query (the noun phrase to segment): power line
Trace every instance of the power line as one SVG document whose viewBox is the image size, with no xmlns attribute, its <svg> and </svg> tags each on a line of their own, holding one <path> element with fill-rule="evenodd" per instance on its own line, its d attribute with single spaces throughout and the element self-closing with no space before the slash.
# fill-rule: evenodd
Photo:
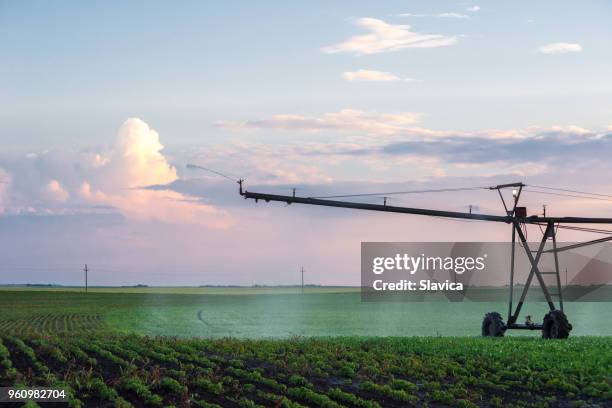
<svg viewBox="0 0 612 408">
<path fill-rule="evenodd" d="M 412 190 L 387 192 L 369 193 L 344 194 L 340 195 L 314 196 L 309 198 L 319 199 L 340 198 L 362 197 L 375 196 L 383 196 L 409 194 L 433 193 L 452 192 L 483 190 L 489 190 L 489 187 L 463 187 L 459 188 L 446 188 L 434 189 Z M 568 197 L 589 199 L 601 201 L 612 201 L 612 195 L 593 193 L 588 193 L 575 190 L 571 190 L 551 188 L 540 186 L 529 185 L 529 187 L 540 188 L 577 193 L 575 194 L 569 194 L 560 192 L 542 191 L 530 189 L 522 189 L 526 192 L 532 192 L 538 194 L 542 194 Z M 592 194 L 600 197 L 585 196 L 576 194 Z"/>
<path fill-rule="evenodd" d="M 432 216 L 433 218 L 450 221 L 455 222 L 465 222 L 470 223 L 479 222 L 483 222 L 486 220 L 472 219 L 458 219 L 448 218 L 437 216 Z"/>
<path fill-rule="evenodd" d="M 570 197 L 575 198 L 588 199 L 600 201 L 604 201 L 611 202 L 612 200 L 612 199 L 598 197 L 594 197 L 584 196 L 573 194 L 559 193 L 547 191 L 543 191 L 527 189 L 523 189 L 523 191 L 530 192 L 538 194 L 552 195 L 557 196 Z"/>
<path fill-rule="evenodd" d="M 407 194 L 435 193 L 452 192 L 483 190 L 490 190 L 491 186 L 477 186 L 475 187 L 443 188 L 435 189 L 412 190 L 371 193 L 362 193 L 335 195 L 319 196 L 313 196 L 309 198 L 319 199 L 340 198 L 398 195 Z M 576 190 L 537 185 L 525 185 L 523 186 L 554 191 L 558 192 L 542 191 L 527 189 L 523 190 L 534 193 L 577 198 L 583 198 L 604 201 L 612 201 L 612 194 L 595 193 Z M 215 174 L 233 182 L 239 182 L 241 177 L 231 176 L 221 172 L 204 166 L 193 164 L 187 164 L 186 167 L 190 169 L 200 169 Z M 573 194 L 563 194 L 565 193 L 575 193 Z"/>
<path fill-rule="evenodd" d="M 437 189 L 410 190 L 402 191 L 381 192 L 373 193 L 363 193 L 347 194 L 320 196 L 313 196 L 309 198 L 319 199 L 338 198 L 364 197 L 373 196 L 383 196 L 409 194 L 434 193 L 453 192 L 482 190 L 489 190 L 490 187 L 477 186 L 475 187 L 441 188 Z M 553 190 L 551 191 L 542 191 L 530 189 L 524 189 L 523 191 L 535 193 L 576 198 L 582 198 L 603 201 L 612 201 L 612 195 L 608 194 L 594 193 L 576 190 L 566 189 L 536 185 L 525 185 L 526 187 L 530 187 L 538 189 Z M 568 193 L 575 193 L 573 194 L 566 194 Z"/>
<path fill-rule="evenodd" d="M 413 194 L 436 193 L 468 191 L 483 190 L 491 190 L 490 186 L 477 186 L 473 187 L 446 188 L 399 191 L 369 193 L 362 193 L 318 196 L 312 196 L 308 198 L 322 199 L 341 198 L 364 197 L 383 196 L 386 202 L 387 196 L 394 195 Z M 576 190 L 537 185 L 530 185 L 523 186 L 540 189 L 549 190 L 551 191 L 543 191 L 528 189 L 524 189 L 523 191 L 539 194 L 588 199 L 602 201 L 612 201 L 612 194 L 595 193 Z M 217 175 L 233 182 L 238 182 L 241 178 L 236 176 L 232 176 L 204 166 L 193 164 L 187 164 L 186 167 L 190 169 L 200 169 Z"/>
<path fill-rule="evenodd" d="M 320 199 L 327 198 L 343 198 L 354 197 L 377 196 L 397 195 L 406 194 L 433 193 L 466 191 L 483 190 L 490 190 L 491 186 L 477 186 L 475 187 L 443 188 L 437 189 L 410 190 L 404 191 L 398 191 L 375 193 L 363 193 L 339 195 L 319 196 L 314 196 L 309 198 L 316 198 Z M 204 166 L 193 164 L 187 164 L 186 167 L 190 169 L 198 169 L 210 172 L 233 182 L 240 182 L 243 178 L 235 176 L 231 176 L 222 172 Z M 292 189 L 295 194 L 295 188 Z"/>
<path fill-rule="evenodd" d="M 565 225 L 558 225 L 557 228 L 559 228 L 584 232 L 599 233 L 603 234 L 610 235 L 612 234 L 612 230 L 610 230 L 595 228 L 581 227 Z"/>
<path fill-rule="evenodd" d="M 453 192 L 463 191 L 484 190 L 488 190 L 490 187 L 464 187 L 462 188 L 448 188 L 434 189 L 418 190 L 396 191 L 390 192 L 368 193 L 353 194 L 335 195 L 323 196 L 309 197 L 312 198 L 320 199 L 335 198 L 363 197 L 368 196 L 385 196 L 392 195 L 411 194 L 430 193 Z"/>
<path fill-rule="evenodd" d="M 604 197 L 612 198 L 612 195 L 608 194 L 594 193 L 581 191 L 577 190 L 565 189 L 551 187 L 534 185 L 529 185 L 529 187 L 539 188 L 542 189 L 559 191 L 566 192 L 582 194 Z"/>
<path fill-rule="evenodd" d="M 203 166 L 192 164 L 187 164 L 186 167 L 190 169 L 198 169 L 207 171 L 217 175 L 225 178 L 233 182 L 237 182 L 239 181 L 239 177 L 232 177 L 218 171 Z"/>
</svg>

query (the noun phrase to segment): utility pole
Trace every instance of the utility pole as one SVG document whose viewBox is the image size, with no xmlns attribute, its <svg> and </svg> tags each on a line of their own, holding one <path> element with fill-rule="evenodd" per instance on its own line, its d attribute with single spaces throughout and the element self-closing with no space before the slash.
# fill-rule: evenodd
<svg viewBox="0 0 612 408">
<path fill-rule="evenodd" d="M 304 268 L 302 265 L 301 270 L 301 291 L 303 295 L 304 293 Z"/>
<path fill-rule="evenodd" d="M 88 266 L 86 263 L 85 266 L 83 270 L 85 275 L 85 293 L 87 293 L 88 289 L 88 270 L 89 272 Z"/>
</svg>

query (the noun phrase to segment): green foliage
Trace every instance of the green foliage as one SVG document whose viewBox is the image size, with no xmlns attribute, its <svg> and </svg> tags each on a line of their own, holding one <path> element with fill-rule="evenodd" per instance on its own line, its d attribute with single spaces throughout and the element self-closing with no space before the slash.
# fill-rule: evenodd
<svg viewBox="0 0 612 408">
<path fill-rule="evenodd" d="M 343 406 L 335 402 L 325 395 L 315 392 L 308 388 L 302 387 L 288 389 L 288 396 L 301 400 L 305 402 L 310 406 L 315 406 L 325 408 L 340 408 Z"/>
<path fill-rule="evenodd" d="M 12 368 L 12 363 L 10 357 L 10 353 L 8 349 L 2 342 L 1 338 L 0 341 L 0 367 L 4 368 L 7 374 Z"/>
<path fill-rule="evenodd" d="M 196 386 L 201 388 L 205 391 L 212 394 L 217 395 L 221 395 L 223 392 L 223 387 L 221 383 L 215 383 L 206 378 L 199 378 L 195 383 Z"/>
<path fill-rule="evenodd" d="M 331 398 L 341 403 L 356 407 L 369 408 L 380 408 L 381 405 L 375 401 L 365 400 L 353 394 L 342 391 L 341 389 L 336 387 L 331 389 L 326 394 Z"/>
<path fill-rule="evenodd" d="M 196 400 L 192 401 L 192 406 L 200 408 L 223 408 L 219 405 L 214 403 L 210 403 L 206 401 L 200 400 Z"/>
<path fill-rule="evenodd" d="M 405 380 L 399 379 L 393 379 L 391 383 L 391 387 L 396 389 L 403 390 L 407 392 L 412 393 L 416 392 L 419 388 L 413 383 Z"/>
<path fill-rule="evenodd" d="M 126 391 L 130 391 L 136 394 L 145 404 L 150 405 L 155 407 L 162 406 L 163 402 L 162 398 L 158 395 L 152 393 L 146 385 L 139 378 L 135 377 L 126 377 L 121 379 L 118 385 L 119 389 Z"/>
<path fill-rule="evenodd" d="M 121 397 L 118 397 L 118 398 L 114 400 L 114 407 L 117 408 L 132 408 L 133 406 L 133 405 Z"/>
<path fill-rule="evenodd" d="M 454 399 L 453 395 L 448 392 L 439 390 L 436 390 L 432 392 L 431 396 L 433 401 L 446 404 L 451 404 L 454 400 Z"/>
<path fill-rule="evenodd" d="M 104 401 L 109 401 L 114 402 L 118 397 L 116 390 L 107 386 L 107 385 L 103 380 L 99 378 L 94 378 L 89 384 L 89 388 L 92 393 L 100 399 Z"/>
<path fill-rule="evenodd" d="M 249 371 L 238 368 L 236 368 L 232 367 L 228 367 L 226 371 L 234 376 L 243 380 L 249 381 L 282 393 L 286 391 L 287 387 L 284 385 L 277 382 L 276 380 L 264 377 L 262 375 L 259 371 Z"/>
<path fill-rule="evenodd" d="M 160 380 L 159 387 L 163 390 L 173 394 L 180 395 L 185 392 L 185 387 L 178 382 L 174 379 L 169 377 L 165 377 Z"/>
<path fill-rule="evenodd" d="M 257 404 L 251 400 L 243 397 L 238 402 L 238 406 L 242 408 L 263 408 L 262 406 Z"/>
<path fill-rule="evenodd" d="M 561 342 L 524 338 L 507 338 L 494 342 L 478 338 L 353 338 L 275 340 L 199 339 L 183 340 L 172 338 L 110 334 L 101 335 L 69 336 L 0 336 L 0 379 L 6 384 L 30 386 L 37 385 L 64 388 L 69 392 L 70 406 L 93 405 L 124 407 L 137 406 L 183 406 L 187 404 L 200 407 L 237 406 L 243 407 L 276 406 L 285 408 L 318 407 L 336 408 L 343 406 L 370 408 L 386 406 L 451 406 L 469 408 L 484 406 L 498 407 L 605 406 L 611 395 L 610 368 L 612 345 L 609 338 L 574 338 Z"/>
<path fill-rule="evenodd" d="M 310 388 L 313 386 L 307 379 L 302 376 L 293 374 L 289 377 L 288 381 L 289 385 L 294 386 L 301 386 Z"/>
<path fill-rule="evenodd" d="M 365 391 L 374 392 L 397 401 L 404 402 L 410 402 L 414 403 L 418 401 L 418 398 L 414 396 L 403 390 L 395 389 L 388 385 L 380 385 L 369 381 L 365 381 L 365 382 L 361 384 L 361 389 Z"/>
<path fill-rule="evenodd" d="M 271 393 L 264 392 L 260 390 L 256 394 L 258 397 L 270 403 L 269 405 L 272 405 L 276 407 L 285 408 L 301 408 L 304 406 L 296 402 L 290 400 L 284 396 L 281 396 Z"/>
</svg>

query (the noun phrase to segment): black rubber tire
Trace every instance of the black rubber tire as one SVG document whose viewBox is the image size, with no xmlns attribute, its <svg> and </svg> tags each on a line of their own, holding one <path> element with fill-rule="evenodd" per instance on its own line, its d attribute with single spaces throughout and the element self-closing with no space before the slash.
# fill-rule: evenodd
<svg viewBox="0 0 612 408">
<path fill-rule="evenodd" d="M 572 329 L 572 325 L 568 321 L 566 315 L 562 311 L 558 310 L 553 310 L 546 314 L 544 318 L 542 332 L 542 337 L 546 339 L 567 339 Z"/>
<path fill-rule="evenodd" d="M 483 320 L 482 327 L 482 337 L 503 337 L 506 329 L 506 327 L 500 314 L 496 312 L 491 312 L 486 314 Z"/>
</svg>

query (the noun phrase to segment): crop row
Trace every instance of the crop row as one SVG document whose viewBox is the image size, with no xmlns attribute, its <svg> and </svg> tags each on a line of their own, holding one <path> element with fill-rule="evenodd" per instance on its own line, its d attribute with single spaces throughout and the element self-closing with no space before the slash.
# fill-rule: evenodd
<svg viewBox="0 0 612 408">
<path fill-rule="evenodd" d="M 74 314 L 41 314 L 26 318 L 6 318 L 0 320 L 0 333 L 7 333 L 19 335 L 34 333 L 69 333 L 98 330 L 104 327 L 103 317 L 96 315 Z"/>
<path fill-rule="evenodd" d="M 5 336 L 0 340 L 0 385 L 55 386 L 66 388 L 71 396 L 71 406 L 118 406 L 245 407 L 270 406 L 292 408 L 307 406 L 332 408 L 351 407 L 457 406 L 462 407 L 493 406 L 607 406 L 612 400 L 612 345 L 609 338 L 578 338 L 560 342 L 531 339 L 476 339 L 420 338 L 360 339 L 356 338 L 272 340 L 186 340 L 98 334 L 72 337 L 34 336 L 27 337 Z"/>
</svg>

